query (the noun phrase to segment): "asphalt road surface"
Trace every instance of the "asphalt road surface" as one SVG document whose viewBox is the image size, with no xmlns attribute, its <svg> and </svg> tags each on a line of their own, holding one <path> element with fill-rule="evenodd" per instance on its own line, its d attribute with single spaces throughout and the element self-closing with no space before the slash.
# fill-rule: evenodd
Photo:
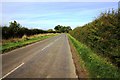
<svg viewBox="0 0 120 80">
<path fill-rule="evenodd" d="M 75 71 L 75 67 L 73 62 L 72 55 L 71 53 L 69 44 L 67 35 L 66 34 L 62 34 L 51 38 L 46 39 L 42 41 L 37 42 L 27 46 L 17 49 L 14 50 L 6 53 L 2 55 L 2 78 L 77 78 Z"/>
</svg>

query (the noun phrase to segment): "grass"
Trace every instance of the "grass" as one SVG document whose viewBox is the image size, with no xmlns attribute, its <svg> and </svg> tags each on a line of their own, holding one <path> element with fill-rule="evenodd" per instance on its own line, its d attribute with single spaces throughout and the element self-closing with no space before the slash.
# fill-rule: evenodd
<svg viewBox="0 0 120 80">
<path fill-rule="evenodd" d="M 26 38 L 22 39 L 24 38 L 18 39 L 17 38 L 15 42 L 14 40 L 16 39 L 8 40 L 2 41 L 5 43 L 2 44 L 2 48 L 0 45 L 0 52 L 1 50 L 3 54 L 4 53 L 17 48 L 27 45 L 32 43 L 46 39 L 54 36 L 58 34 L 52 34 L 42 35 L 38 34 L 40 35 L 36 35 L 28 37 L 25 39 Z"/>
<path fill-rule="evenodd" d="M 92 78 L 112 78 L 117 79 L 115 78 L 120 78 L 120 70 L 115 66 L 109 62 L 104 58 L 100 56 L 95 54 L 92 50 L 85 45 L 81 43 L 74 38 L 70 35 L 69 36 L 68 34 L 69 38 L 75 47 L 81 57 L 85 64 L 85 66 L 89 73 L 89 77 Z"/>
</svg>

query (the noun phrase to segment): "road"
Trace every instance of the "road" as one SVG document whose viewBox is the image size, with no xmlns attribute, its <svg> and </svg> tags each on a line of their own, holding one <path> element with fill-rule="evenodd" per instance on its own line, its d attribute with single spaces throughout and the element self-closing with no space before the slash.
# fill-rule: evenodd
<svg viewBox="0 0 120 80">
<path fill-rule="evenodd" d="M 2 55 L 2 70 L 3 74 L 2 78 L 76 78 L 77 76 L 76 77 L 75 67 L 73 62 L 72 55 L 71 53 L 69 44 L 67 35 L 66 34 L 62 34 L 51 38 L 46 39 L 42 41 L 37 42 L 27 46 L 17 49 L 14 50 L 9 52 Z"/>
</svg>

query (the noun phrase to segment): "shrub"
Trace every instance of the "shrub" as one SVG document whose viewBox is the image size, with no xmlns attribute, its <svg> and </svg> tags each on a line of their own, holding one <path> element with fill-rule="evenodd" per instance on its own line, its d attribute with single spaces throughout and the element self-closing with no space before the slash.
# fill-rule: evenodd
<svg viewBox="0 0 120 80">
<path fill-rule="evenodd" d="M 22 41 L 23 39 L 24 41 L 30 39 L 25 35 L 23 35 L 22 37 Z"/>
</svg>

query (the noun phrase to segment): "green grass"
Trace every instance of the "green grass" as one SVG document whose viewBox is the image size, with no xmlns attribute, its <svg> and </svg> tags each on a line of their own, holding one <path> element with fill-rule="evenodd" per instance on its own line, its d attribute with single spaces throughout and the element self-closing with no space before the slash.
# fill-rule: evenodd
<svg viewBox="0 0 120 80">
<path fill-rule="evenodd" d="M 40 36 L 31 38 L 27 40 L 22 40 L 14 42 L 9 42 L 2 45 L 2 48 L 0 45 L 0 52 L 1 50 L 3 54 L 4 53 L 17 48 L 27 45 L 32 43 L 46 39 L 52 37 L 56 35 L 57 34 L 52 34 L 50 35 Z"/>
<path fill-rule="evenodd" d="M 74 38 L 70 35 L 68 35 L 70 40 L 73 44 L 81 57 L 85 64 L 85 66 L 89 73 L 89 77 L 92 78 L 120 78 L 120 70 L 109 62 L 104 58 L 95 54 L 92 50 L 85 45 L 81 43 Z"/>
</svg>

